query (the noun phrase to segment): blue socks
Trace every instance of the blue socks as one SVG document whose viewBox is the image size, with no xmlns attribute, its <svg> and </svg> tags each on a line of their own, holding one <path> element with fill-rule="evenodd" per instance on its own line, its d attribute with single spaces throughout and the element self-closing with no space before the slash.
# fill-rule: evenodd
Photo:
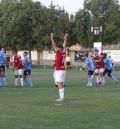
<svg viewBox="0 0 120 129">
<path fill-rule="evenodd" d="M 25 79 L 26 88 L 27 87 L 30 85 L 31 88 L 33 86 L 32 79 L 31 77 L 27 79 Z"/>
<path fill-rule="evenodd" d="M 0 77 L 0 87 L 2 87 L 2 82 L 5 88 L 6 86 L 7 88 L 7 82 L 5 77 Z"/>
</svg>

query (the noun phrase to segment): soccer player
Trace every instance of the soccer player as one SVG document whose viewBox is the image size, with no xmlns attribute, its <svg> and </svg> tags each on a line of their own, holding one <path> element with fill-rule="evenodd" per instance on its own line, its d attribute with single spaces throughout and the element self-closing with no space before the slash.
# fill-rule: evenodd
<svg viewBox="0 0 120 129">
<path fill-rule="evenodd" d="M 67 70 L 71 70 L 71 58 L 69 54 L 69 52 L 66 57 L 66 64 Z"/>
<path fill-rule="evenodd" d="M 5 62 L 6 62 L 5 58 L 6 60 L 5 55 L 5 51 L 4 53 L 5 49 L 3 47 L 0 52 L 0 87 L 2 87 L 2 82 L 4 85 L 4 87 L 7 87 L 7 84 L 5 76 Z"/>
<path fill-rule="evenodd" d="M 95 64 L 95 69 L 94 74 L 96 77 L 96 79 L 97 85 L 101 84 L 100 73 L 101 75 L 101 56 L 99 54 L 99 50 L 97 49 L 94 50 L 95 54 L 94 60 Z"/>
<path fill-rule="evenodd" d="M 110 77 L 111 78 L 113 82 L 117 82 L 119 81 L 115 78 L 117 77 L 115 77 L 111 74 L 113 69 L 112 61 L 111 60 L 107 55 L 105 52 L 104 57 L 104 59 L 105 69 L 103 73 L 104 85 L 105 83 L 105 76 L 108 72 L 108 77 Z"/>
<path fill-rule="evenodd" d="M 23 57 L 24 71 L 24 77 L 25 83 L 28 88 L 28 86 L 32 87 L 33 85 L 31 75 L 31 60 L 29 56 L 28 57 L 28 52 L 24 52 L 23 55 L 24 59 Z"/>
<path fill-rule="evenodd" d="M 104 60 L 103 55 L 105 54 L 101 53 L 100 56 L 100 78 L 99 83 L 104 84 L 103 74 L 104 70 Z"/>
<path fill-rule="evenodd" d="M 59 90 L 59 94 L 60 98 L 55 101 L 59 101 L 58 102 L 64 101 L 64 88 L 65 74 L 65 60 L 66 50 L 66 46 L 68 34 L 65 34 L 64 38 L 64 42 L 63 44 L 59 44 L 57 45 L 54 40 L 53 33 L 51 33 L 51 37 L 52 45 L 53 48 L 56 53 L 55 66 L 55 81 L 57 84 Z"/>
<path fill-rule="evenodd" d="M 87 55 L 89 54 L 86 54 L 85 57 L 86 58 L 85 61 L 87 65 L 88 71 L 88 82 L 87 86 L 92 86 L 93 79 L 94 75 L 93 76 L 95 68 L 94 63 L 92 58 Z"/>
<path fill-rule="evenodd" d="M 15 74 L 15 87 L 18 87 L 18 79 L 20 79 L 20 86 L 23 87 L 23 66 L 21 56 L 19 55 L 18 54 L 16 50 L 14 50 L 13 53 L 13 67 Z"/>
</svg>

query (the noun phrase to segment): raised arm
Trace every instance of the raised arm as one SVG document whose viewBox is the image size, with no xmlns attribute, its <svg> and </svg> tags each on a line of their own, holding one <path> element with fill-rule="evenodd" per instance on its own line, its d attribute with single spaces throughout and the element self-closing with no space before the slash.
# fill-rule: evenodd
<svg viewBox="0 0 120 129">
<path fill-rule="evenodd" d="M 52 45 L 53 48 L 56 52 L 57 47 L 55 41 L 54 42 L 54 37 L 53 33 L 51 33 L 51 37 Z"/>
<path fill-rule="evenodd" d="M 64 38 L 63 47 L 66 48 L 67 44 L 68 37 L 68 33 L 67 32 L 64 36 Z"/>
</svg>

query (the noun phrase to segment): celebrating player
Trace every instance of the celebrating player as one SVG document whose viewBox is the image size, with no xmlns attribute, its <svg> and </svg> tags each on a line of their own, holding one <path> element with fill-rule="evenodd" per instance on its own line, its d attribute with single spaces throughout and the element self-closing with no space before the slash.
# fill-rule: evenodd
<svg viewBox="0 0 120 129">
<path fill-rule="evenodd" d="M 0 52 L 0 87 L 2 87 L 2 81 L 4 83 L 4 87 L 7 87 L 7 84 L 5 76 L 5 60 L 6 62 L 5 58 L 6 60 L 5 55 L 4 48 L 2 48 Z"/>
<path fill-rule="evenodd" d="M 55 76 L 55 81 L 57 84 L 59 90 L 59 94 L 60 98 L 55 101 L 59 101 L 58 102 L 64 101 L 64 88 L 65 74 L 65 61 L 66 49 L 66 45 L 68 34 L 65 34 L 64 38 L 64 42 L 63 44 L 59 44 L 57 45 L 54 40 L 53 35 L 53 33 L 51 33 L 51 36 L 52 46 L 56 53 L 55 66 L 55 74 L 54 78 Z"/>
<path fill-rule="evenodd" d="M 15 49 L 13 52 L 13 67 L 15 74 L 15 87 L 19 86 L 18 85 L 18 79 L 20 79 L 20 84 L 22 88 L 23 86 L 23 75 L 22 71 L 23 73 L 23 68 L 21 56 L 17 54 L 17 52 Z"/>
<path fill-rule="evenodd" d="M 93 79 L 94 75 L 93 76 L 94 72 L 94 68 L 95 69 L 93 60 L 90 56 L 89 58 L 87 53 L 85 56 L 86 57 L 85 61 L 87 65 L 88 71 L 88 82 L 87 86 L 92 86 Z"/>
<path fill-rule="evenodd" d="M 32 82 L 31 73 L 31 60 L 29 56 L 28 57 L 28 52 L 24 52 L 23 55 L 24 59 L 23 57 L 24 71 L 24 77 L 25 83 L 28 88 L 29 84 L 31 88 L 33 86 Z"/>
</svg>

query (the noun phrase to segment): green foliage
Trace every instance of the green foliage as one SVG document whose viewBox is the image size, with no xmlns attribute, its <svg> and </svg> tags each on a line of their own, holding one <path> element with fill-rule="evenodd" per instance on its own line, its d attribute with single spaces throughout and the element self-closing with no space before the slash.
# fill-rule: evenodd
<svg viewBox="0 0 120 129">
<path fill-rule="evenodd" d="M 71 14 L 70 16 L 64 9 L 57 5 L 56 7 L 51 1 L 50 7 L 43 6 L 40 2 L 34 2 L 31 0 L 1 0 L 0 3 L 0 46 L 9 48 L 28 49 L 28 50 L 35 49 L 41 51 L 47 46 L 51 47 L 50 34 L 52 32 L 54 33 L 56 38 L 56 42 L 60 42 L 63 41 L 63 36 L 66 32 L 69 33 L 69 42 L 68 44 L 69 46 L 76 43 L 80 43 L 83 46 L 87 47 L 91 47 L 93 43 L 93 35 L 90 30 L 91 26 L 101 25 L 103 28 L 102 38 L 98 38 L 98 42 L 102 40 L 103 43 L 116 43 L 120 42 L 120 8 L 119 4 L 117 0 L 85 0 L 84 3 L 84 8 L 76 12 L 75 16 Z"/>
<path fill-rule="evenodd" d="M 92 26 L 101 25 L 103 26 L 103 33 L 102 37 L 103 43 L 118 43 L 119 39 L 120 31 L 120 22 L 119 24 L 120 16 L 120 8 L 119 4 L 117 0 L 85 0 L 85 9 L 89 11 L 91 15 L 91 24 Z"/>
<path fill-rule="evenodd" d="M 77 39 L 79 43 L 83 46 L 87 47 L 89 43 L 89 32 L 90 28 L 89 30 L 90 20 L 90 16 L 89 12 L 83 9 L 84 10 L 79 10 L 76 14 L 75 20 L 76 28 L 75 26 L 75 31 L 77 35 Z"/>
</svg>

